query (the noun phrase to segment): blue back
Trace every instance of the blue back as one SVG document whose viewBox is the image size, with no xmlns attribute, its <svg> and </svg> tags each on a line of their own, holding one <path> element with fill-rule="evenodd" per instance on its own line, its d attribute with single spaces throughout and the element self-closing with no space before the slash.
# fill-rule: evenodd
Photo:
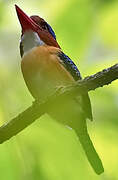
<svg viewBox="0 0 118 180">
<path fill-rule="evenodd" d="M 67 70 L 68 70 L 75 80 L 76 81 L 81 79 L 81 76 L 79 71 L 77 67 L 71 59 L 66 55 L 62 52 L 61 51 L 58 55 L 62 61 L 62 63 Z"/>
</svg>

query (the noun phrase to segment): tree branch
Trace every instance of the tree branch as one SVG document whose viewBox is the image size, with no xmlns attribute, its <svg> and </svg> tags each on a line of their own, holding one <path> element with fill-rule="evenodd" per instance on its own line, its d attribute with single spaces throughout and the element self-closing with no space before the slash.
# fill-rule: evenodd
<svg viewBox="0 0 118 180">
<path fill-rule="evenodd" d="M 118 79 L 118 64 L 115 65 L 109 68 L 95 74 L 87 77 L 82 80 L 78 81 L 77 83 L 72 86 L 67 86 L 69 87 L 62 88 L 56 92 L 56 93 L 49 97 L 46 101 L 41 103 L 35 102 L 27 109 L 16 117 L 0 127 L 0 143 L 2 143 L 14 136 L 20 132 L 25 128 L 35 121 L 38 118 L 48 111 L 51 103 L 51 105 L 54 103 L 63 100 L 66 96 L 66 98 L 71 97 L 69 96 L 75 97 L 86 92 L 88 92 L 97 88 L 102 87 L 109 84 L 113 81 L 117 79 Z"/>
</svg>

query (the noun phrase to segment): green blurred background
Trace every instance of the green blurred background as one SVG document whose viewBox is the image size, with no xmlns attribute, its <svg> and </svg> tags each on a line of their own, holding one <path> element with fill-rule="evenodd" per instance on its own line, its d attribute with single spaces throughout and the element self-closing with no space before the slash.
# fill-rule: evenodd
<svg viewBox="0 0 118 180">
<path fill-rule="evenodd" d="M 12 118 L 32 104 L 33 99 L 28 91 L 23 79 L 20 68 L 20 63 L 21 59 L 19 53 L 20 27 L 14 7 L 15 3 L 21 7 L 27 14 L 31 15 L 38 14 L 50 23 L 56 32 L 58 41 L 65 53 L 76 63 L 84 78 L 85 77 L 110 66 L 117 63 L 118 57 L 118 0 L 34 0 L 21 0 L 0 0 L 0 125 Z M 95 174 L 88 162 L 81 146 L 74 131 L 67 129 L 67 128 L 51 119 L 48 115 L 45 115 L 23 131 L 18 135 L 0 146 L 0 179 L 3 180 L 82 180 L 118 180 L 118 87 L 117 80 L 110 85 L 100 88 L 90 93 L 94 119 L 93 124 L 88 120 L 88 127 L 91 138 L 102 160 L 106 172 L 99 176 Z"/>
</svg>

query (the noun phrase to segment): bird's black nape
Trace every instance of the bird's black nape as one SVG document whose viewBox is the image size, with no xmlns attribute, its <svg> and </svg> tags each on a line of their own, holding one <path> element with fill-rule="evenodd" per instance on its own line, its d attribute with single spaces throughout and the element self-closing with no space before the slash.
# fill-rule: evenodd
<svg viewBox="0 0 118 180">
<path fill-rule="evenodd" d="M 48 30 L 55 40 L 56 40 L 56 36 L 55 33 L 52 28 L 48 23 L 46 23 L 47 25 Z"/>
</svg>

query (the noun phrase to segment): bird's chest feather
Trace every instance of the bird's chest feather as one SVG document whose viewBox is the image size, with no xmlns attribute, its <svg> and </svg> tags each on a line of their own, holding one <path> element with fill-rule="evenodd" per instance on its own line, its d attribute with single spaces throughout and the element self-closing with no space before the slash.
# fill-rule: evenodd
<svg viewBox="0 0 118 180">
<path fill-rule="evenodd" d="M 23 57 L 21 65 L 23 75 L 28 88 L 35 99 L 43 99 L 55 92 L 57 88 L 61 86 L 65 86 L 70 84 L 74 82 L 74 80 L 72 76 L 70 74 L 59 61 L 59 57 L 57 55 L 57 48 L 55 48 L 51 47 L 51 48 L 44 46 L 40 46 L 35 48 L 30 51 Z"/>
</svg>

